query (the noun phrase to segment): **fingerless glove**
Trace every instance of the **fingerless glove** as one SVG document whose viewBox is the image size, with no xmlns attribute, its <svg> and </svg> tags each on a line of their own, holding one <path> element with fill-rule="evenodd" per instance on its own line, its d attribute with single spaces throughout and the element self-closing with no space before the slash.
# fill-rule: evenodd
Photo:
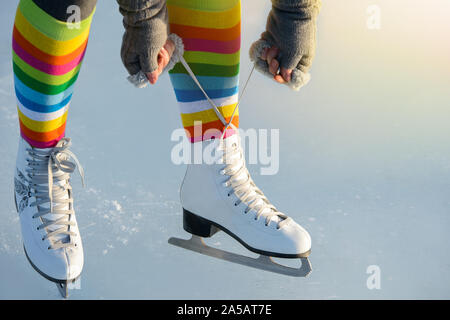
<svg viewBox="0 0 450 320">
<path fill-rule="evenodd" d="M 120 12 L 123 16 L 123 24 L 125 28 L 121 50 L 121 57 L 124 64 L 130 75 L 136 74 L 140 71 L 147 73 L 152 72 L 158 68 L 158 53 L 165 43 L 168 36 L 168 14 L 165 0 L 117 0 L 120 7 Z"/>
<path fill-rule="evenodd" d="M 316 40 L 316 22 L 321 4 L 321 0 L 272 0 L 272 7 L 267 20 L 266 31 L 262 33 L 261 38 L 253 44 L 250 50 L 250 58 L 255 64 L 256 69 L 269 76 L 274 77 L 269 71 L 267 63 L 260 58 L 263 50 L 272 46 L 279 48 L 280 52 L 278 59 L 282 68 L 293 69 L 292 78 L 288 85 L 295 90 L 297 90 L 308 82 L 310 78 L 309 71 L 315 54 Z"/>
</svg>

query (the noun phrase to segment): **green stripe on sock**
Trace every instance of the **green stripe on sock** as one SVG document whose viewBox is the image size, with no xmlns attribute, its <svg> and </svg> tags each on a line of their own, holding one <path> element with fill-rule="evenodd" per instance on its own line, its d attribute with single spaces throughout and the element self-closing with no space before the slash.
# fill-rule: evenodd
<svg viewBox="0 0 450 320">
<path fill-rule="evenodd" d="M 193 10 L 210 11 L 214 12 L 219 11 L 223 11 L 228 10 L 235 7 L 240 0 L 187 0 L 189 1 L 183 0 L 167 0 L 167 4 L 170 5 L 176 6 Z"/>
<path fill-rule="evenodd" d="M 40 8 L 31 0 L 25 1 L 21 0 L 19 4 L 19 8 L 25 18 L 38 30 L 45 35 L 55 40 L 62 41 L 70 40 L 78 36 L 91 26 L 90 25 L 95 11 L 94 9 L 89 17 L 81 21 L 78 29 L 75 28 L 71 29 L 69 28 L 70 24 L 58 20 L 48 14 Z"/>
<path fill-rule="evenodd" d="M 81 63 L 75 68 L 69 72 L 63 75 L 56 76 L 54 75 L 50 75 L 46 73 L 34 68 L 21 59 L 17 54 L 13 52 L 13 62 L 24 72 L 31 77 L 38 80 L 47 85 L 57 86 L 62 85 L 70 80 L 74 75 L 78 73 L 81 67 Z"/>
<path fill-rule="evenodd" d="M 238 64 L 240 61 L 240 51 L 230 54 L 225 54 L 208 52 L 198 51 L 187 51 L 183 54 L 185 59 L 189 64 L 194 63 L 203 63 L 219 65 L 225 65 L 230 66 Z"/>
<path fill-rule="evenodd" d="M 17 64 L 13 63 L 13 67 L 14 73 L 25 85 L 34 90 L 43 94 L 50 95 L 55 95 L 60 93 L 64 91 L 73 84 L 76 80 L 79 74 L 78 71 L 70 80 L 63 84 L 56 86 L 46 84 L 39 81 L 33 78 L 28 75 L 22 70 L 20 68 Z"/>
</svg>

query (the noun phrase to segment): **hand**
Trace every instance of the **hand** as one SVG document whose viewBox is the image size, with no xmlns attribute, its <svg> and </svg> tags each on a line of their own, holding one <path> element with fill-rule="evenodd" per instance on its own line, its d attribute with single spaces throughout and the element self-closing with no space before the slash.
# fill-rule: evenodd
<svg viewBox="0 0 450 320">
<path fill-rule="evenodd" d="M 173 41 L 169 39 L 168 39 L 158 54 L 158 68 L 154 71 L 150 73 L 146 73 L 147 78 L 152 85 L 156 83 L 159 77 L 169 62 L 175 49 L 175 45 Z"/>
<path fill-rule="evenodd" d="M 275 77 L 273 77 L 276 82 L 283 84 L 291 81 L 292 69 L 287 69 L 283 67 L 280 68 L 280 63 L 276 58 L 279 54 L 280 50 L 277 47 L 273 46 L 272 47 L 264 49 L 261 54 L 261 59 L 266 60 L 269 67 L 269 72 Z"/>
<path fill-rule="evenodd" d="M 261 35 L 260 39 L 253 43 L 250 49 L 250 58 L 256 69 L 260 72 L 276 81 L 277 83 L 284 84 L 296 91 L 308 83 L 311 77 L 309 72 L 315 54 L 316 40 L 316 28 L 317 16 L 320 8 L 321 0 L 296 1 L 288 0 L 272 0 L 272 9 L 269 14 L 266 25 L 266 29 Z"/>
</svg>

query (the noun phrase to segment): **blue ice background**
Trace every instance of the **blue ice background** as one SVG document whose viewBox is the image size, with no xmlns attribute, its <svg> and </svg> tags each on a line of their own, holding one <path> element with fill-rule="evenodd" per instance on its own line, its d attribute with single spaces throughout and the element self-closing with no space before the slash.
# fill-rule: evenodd
<svg viewBox="0 0 450 320">
<path fill-rule="evenodd" d="M 258 176 L 258 166 L 250 166 L 256 182 L 276 205 L 306 227 L 313 237 L 312 263 L 314 270 L 308 279 L 297 279 L 246 268 L 185 251 L 166 244 L 170 236 L 188 237 L 183 230 L 178 192 L 185 167 L 172 165 L 170 135 L 180 124 L 177 106 L 166 74 L 154 88 L 137 91 L 127 83 L 119 55 L 122 27 L 116 2 L 100 0 L 92 29 L 89 47 L 70 112 L 67 135 L 73 139 L 73 150 L 81 160 L 86 170 L 87 188 L 83 190 L 77 176 L 72 179 L 76 194 L 76 209 L 85 249 L 85 266 L 80 289 L 71 293 L 71 299 L 332 299 L 450 298 L 450 125 L 450 70 L 448 63 L 441 68 L 434 58 L 449 57 L 449 48 L 423 54 L 421 42 L 427 35 L 410 35 L 414 14 L 409 12 L 402 24 L 395 24 L 396 14 L 387 7 L 383 28 L 378 32 L 365 29 L 365 9 L 370 2 L 351 0 L 344 8 L 336 1 L 329 1 L 323 8 L 319 25 L 319 48 L 313 71 L 313 81 L 298 94 L 276 86 L 258 74 L 252 78 L 240 112 L 241 126 L 245 128 L 280 128 L 280 173 L 274 176 Z M 13 175 L 18 137 L 18 126 L 12 80 L 10 40 L 17 0 L 3 2 L 0 14 L 0 157 L 0 299 L 59 299 L 56 288 L 38 275 L 27 263 L 21 244 L 19 221 L 13 203 Z M 244 17 L 241 75 L 243 81 L 251 68 L 246 52 L 261 31 L 269 6 L 261 1 L 243 1 Z M 381 269 L 381 290 L 368 290 L 366 285 L 368 265 L 378 265 Z M 248 253 L 229 238 L 219 234 L 208 242 L 222 248 L 242 253 Z M 418 49 L 405 58 L 388 52 L 402 47 L 402 40 Z M 448 42 L 450 34 L 448 23 L 440 32 Z M 340 19 L 345 13 L 353 19 Z"/>
</svg>

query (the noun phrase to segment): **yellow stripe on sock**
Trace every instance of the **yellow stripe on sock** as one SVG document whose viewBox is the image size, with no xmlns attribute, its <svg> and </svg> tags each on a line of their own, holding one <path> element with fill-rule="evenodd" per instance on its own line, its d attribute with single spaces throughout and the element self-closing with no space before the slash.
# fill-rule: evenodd
<svg viewBox="0 0 450 320">
<path fill-rule="evenodd" d="M 177 24 L 214 29 L 224 29 L 231 28 L 240 22 L 240 1 L 234 7 L 226 11 L 214 12 L 208 12 L 197 10 L 188 9 L 172 5 L 168 5 L 169 15 L 169 22 Z"/>
<path fill-rule="evenodd" d="M 37 121 L 30 119 L 23 114 L 20 110 L 18 106 L 17 105 L 17 109 L 19 117 L 22 123 L 28 128 L 33 131 L 38 132 L 47 132 L 55 130 L 60 127 L 66 122 L 68 111 L 67 111 L 60 117 L 56 119 L 48 121 Z"/>
<path fill-rule="evenodd" d="M 66 55 L 71 53 L 85 42 L 88 37 L 89 33 L 89 27 L 78 36 L 70 40 L 65 41 L 61 41 L 50 38 L 40 32 L 30 24 L 23 15 L 19 8 L 16 14 L 15 25 L 21 34 L 31 43 L 37 48 L 46 53 L 51 55 L 58 56 Z"/>
<path fill-rule="evenodd" d="M 80 35 L 84 31 L 89 28 L 95 11 L 95 8 L 90 15 L 79 23 L 79 28 L 68 28 L 73 24 L 61 21 L 51 16 L 34 3 L 34 1 L 28 0 L 21 0 L 19 4 L 20 11 L 23 15 L 36 29 L 50 38 L 62 41 L 66 41 L 74 38 Z"/>
<path fill-rule="evenodd" d="M 195 121 L 200 121 L 204 124 L 210 122 L 216 121 L 219 119 L 213 109 L 209 109 L 203 111 L 187 114 L 181 114 L 182 123 L 184 127 L 188 127 L 193 126 Z M 225 118 L 231 117 L 232 114 L 236 105 L 235 103 L 231 105 L 223 106 L 218 108 L 220 112 L 223 116 Z M 237 110 L 234 116 L 239 116 L 239 110 Z"/>
</svg>

